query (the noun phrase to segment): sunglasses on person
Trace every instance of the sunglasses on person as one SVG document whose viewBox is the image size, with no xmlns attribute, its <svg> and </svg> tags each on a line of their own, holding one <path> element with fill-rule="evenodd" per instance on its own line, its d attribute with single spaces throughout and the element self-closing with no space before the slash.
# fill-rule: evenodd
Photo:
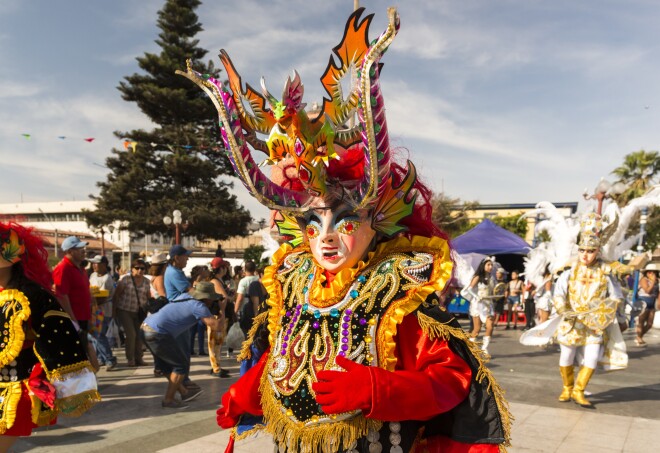
<svg viewBox="0 0 660 453">
<path fill-rule="evenodd" d="M 145 267 L 139 266 L 135 266 L 132 268 L 136 270 L 140 270 L 144 271 L 145 269 Z"/>
</svg>

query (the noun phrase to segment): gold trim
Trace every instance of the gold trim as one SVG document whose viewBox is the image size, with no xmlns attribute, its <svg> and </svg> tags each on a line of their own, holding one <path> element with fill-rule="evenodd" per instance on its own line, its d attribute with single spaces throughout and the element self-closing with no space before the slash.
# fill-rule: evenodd
<svg viewBox="0 0 660 453">
<path fill-rule="evenodd" d="M 0 352 L 0 367 L 4 367 L 18 357 L 22 349 L 26 336 L 23 327 L 23 323 L 28 320 L 31 314 L 30 304 L 26 296 L 21 291 L 14 289 L 6 289 L 0 292 L 0 306 L 5 314 L 6 313 L 13 310 L 13 314 L 6 321 L 9 325 L 4 329 L 8 332 L 6 344 Z M 16 311 L 16 304 L 20 304 L 22 308 L 20 311 Z"/>
<path fill-rule="evenodd" d="M 511 422 L 515 419 L 510 412 L 509 403 L 504 397 L 505 392 L 494 378 L 491 372 L 486 366 L 487 359 L 483 352 L 476 343 L 471 341 L 466 333 L 460 328 L 450 326 L 446 323 L 442 323 L 418 311 L 417 315 L 418 321 L 422 330 L 431 340 L 438 339 L 446 341 L 452 338 L 459 340 L 466 345 L 479 364 L 477 375 L 475 379 L 478 383 L 482 383 L 484 379 L 488 379 L 488 385 L 486 390 L 493 395 L 500 414 L 505 441 L 499 445 L 500 451 L 506 452 L 506 447 L 511 446 L 510 438 L 511 434 Z"/>
<path fill-rule="evenodd" d="M 91 408 L 92 406 L 101 401 L 101 397 L 97 390 L 90 390 L 65 398 L 55 400 L 55 407 L 59 413 L 65 416 L 72 417 L 77 417 L 81 415 Z"/>
<path fill-rule="evenodd" d="M 256 424 L 255 426 L 240 434 L 237 433 L 237 426 L 231 428 L 231 432 L 230 437 L 232 437 L 236 440 L 242 440 L 254 435 L 261 431 L 265 430 L 265 425 L 261 424 Z"/>
<path fill-rule="evenodd" d="M 0 435 L 4 434 L 9 429 L 13 426 L 16 418 L 18 404 L 21 398 L 22 390 L 22 381 L 16 382 L 0 383 L 0 394 L 4 398 L 0 405 L 2 412 L 2 417 L 0 420 Z"/>
<path fill-rule="evenodd" d="M 267 320 L 268 316 L 268 312 L 263 312 L 255 317 L 253 320 L 253 323 L 249 331 L 246 339 L 243 343 L 240 352 L 236 358 L 237 361 L 240 362 L 251 359 L 252 355 L 251 350 L 251 346 L 258 330 L 261 325 Z"/>
</svg>

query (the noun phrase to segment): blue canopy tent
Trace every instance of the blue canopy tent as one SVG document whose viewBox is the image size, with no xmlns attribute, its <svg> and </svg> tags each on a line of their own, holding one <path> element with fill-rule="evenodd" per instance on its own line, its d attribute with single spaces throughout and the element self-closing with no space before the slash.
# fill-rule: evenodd
<svg viewBox="0 0 660 453">
<path fill-rule="evenodd" d="M 452 241 L 452 245 L 458 254 L 476 253 L 486 255 L 500 255 L 504 254 L 525 255 L 531 250 L 530 245 L 517 235 L 503 228 L 498 226 L 488 219 L 484 219 L 482 222 L 467 232 L 459 236 Z"/>
</svg>

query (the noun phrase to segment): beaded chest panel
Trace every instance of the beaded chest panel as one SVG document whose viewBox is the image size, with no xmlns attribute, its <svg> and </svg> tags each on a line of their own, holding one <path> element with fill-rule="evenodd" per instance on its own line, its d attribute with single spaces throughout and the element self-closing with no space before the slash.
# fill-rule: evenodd
<svg viewBox="0 0 660 453">
<path fill-rule="evenodd" d="M 289 421 L 306 427 L 328 422 L 350 419 L 360 412 L 326 415 L 316 402 L 312 387 L 318 371 L 336 368 L 335 357 L 340 354 L 355 362 L 373 366 L 382 366 L 382 351 L 379 346 L 385 341 L 386 331 L 396 330 L 396 326 L 382 320 L 390 318 L 390 313 L 398 309 L 410 314 L 419 304 L 411 306 L 410 293 L 429 283 L 433 272 L 434 257 L 432 253 L 408 252 L 391 253 L 368 266 L 343 287 L 328 304 L 328 300 L 314 300 L 310 295 L 322 271 L 314 262 L 310 253 L 296 253 L 286 256 L 276 275 L 281 285 L 282 305 L 267 367 L 267 377 L 275 403 Z"/>
</svg>

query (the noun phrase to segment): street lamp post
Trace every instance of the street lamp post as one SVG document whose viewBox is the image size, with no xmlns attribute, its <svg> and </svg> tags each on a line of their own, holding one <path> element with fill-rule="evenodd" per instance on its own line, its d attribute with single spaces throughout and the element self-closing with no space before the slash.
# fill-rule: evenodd
<svg viewBox="0 0 660 453">
<path fill-rule="evenodd" d="M 181 245 L 181 230 L 186 230 L 188 226 L 188 222 L 186 220 L 185 224 L 182 220 L 182 215 L 181 211 L 177 209 L 173 211 L 173 217 L 165 216 L 163 219 L 164 224 L 168 226 L 173 224 L 175 228 L 175 245 Z"/>
<path fill-rule="evenodd" d="M 591 195 L 588 193 L 588 189 L 585 188 L 583 196 L 586 200 L 593 199 L 597 201 L 597 208 L 596 213 L 601 216 L 602 212 L 602 207 L 605 199 L 611 199 L 625 191 L 625 184 L 619 182 L 612 184 L 602 177 Z"/>
</svg>

